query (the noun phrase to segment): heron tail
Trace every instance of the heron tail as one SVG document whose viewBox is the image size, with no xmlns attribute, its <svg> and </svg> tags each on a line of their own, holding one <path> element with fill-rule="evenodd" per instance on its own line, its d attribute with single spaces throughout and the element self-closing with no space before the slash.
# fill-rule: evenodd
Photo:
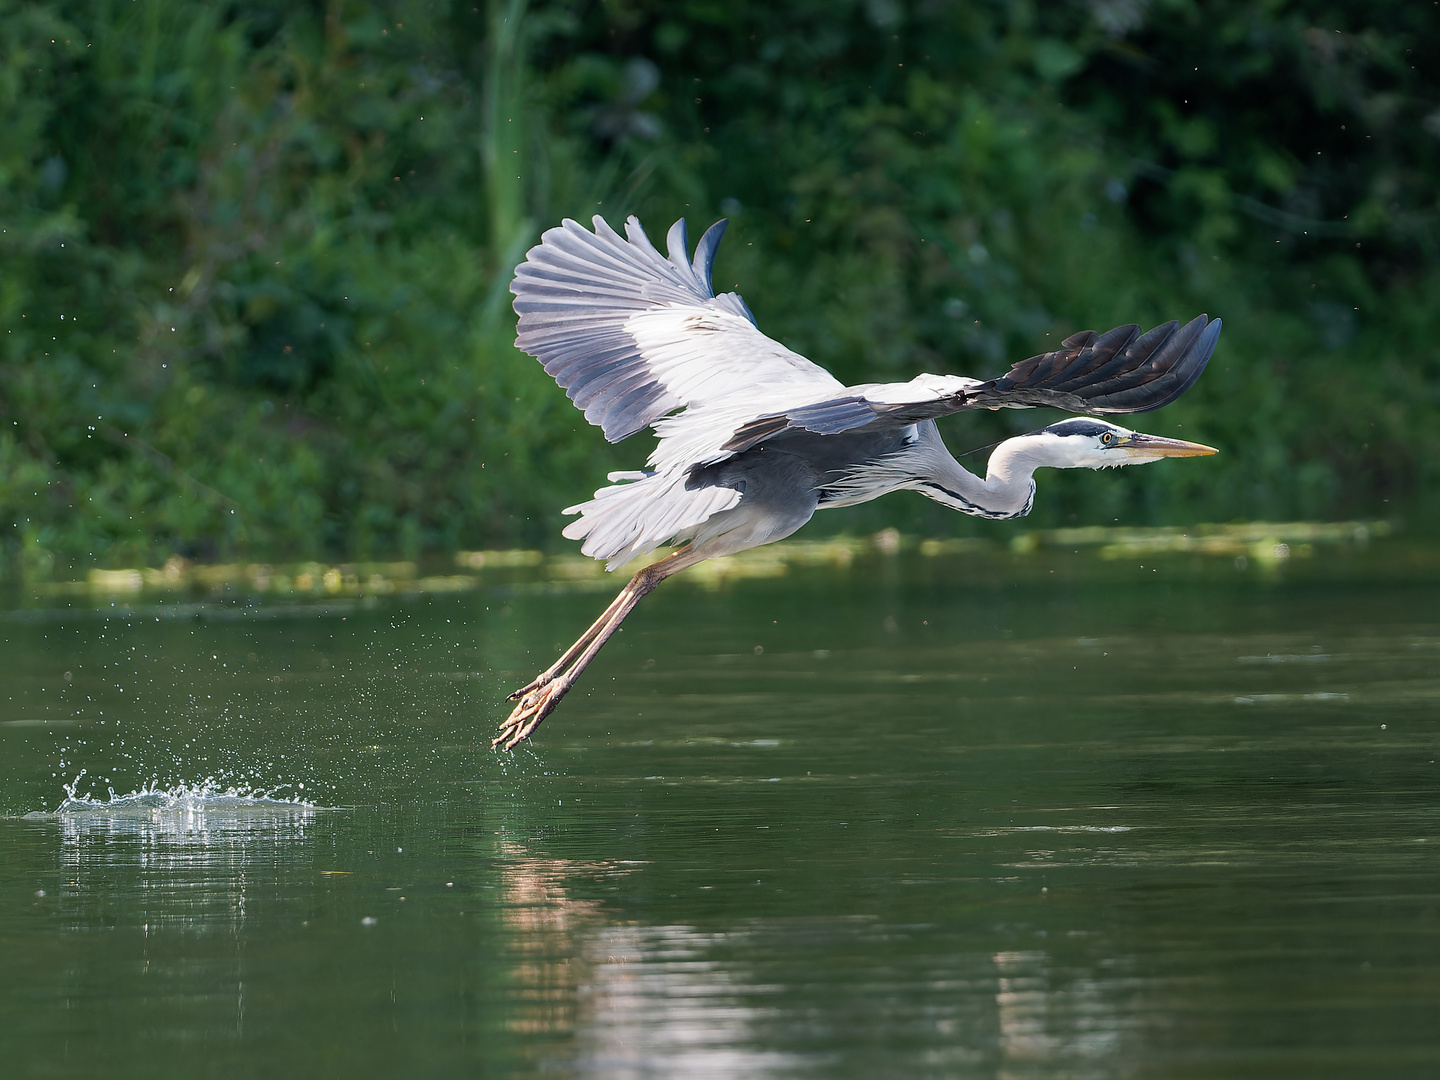
<svg viewBox="0 0 1440 1080">
<path fill-rule="evenodd" d="M 606 560 L 610 571 L 673 540 L 688 539 L 691 532 L 713 515 L 736 505 L 742 496 L 737 488 L 713 485 L 689 486 L 686 471 L 611 473 L 608 479 L 622 482 L 597 490 L 592 500 L 565 509 L 563 513 L 580 515 L 562 531 L 566 538 L 583 540 L 582 552 L 589 557 Z"/>
</svg>

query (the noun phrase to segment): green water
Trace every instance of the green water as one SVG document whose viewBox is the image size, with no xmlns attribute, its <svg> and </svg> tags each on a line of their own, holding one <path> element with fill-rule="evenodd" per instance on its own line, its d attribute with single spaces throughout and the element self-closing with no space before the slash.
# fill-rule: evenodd
<svg viewBox="0 0 1440 1080">
<path fill-rule="evenodd" d="M 505 759 L 487 749 L 503 693 L 551 659 L 603 604 L 605 594 L 521 583 L 456 595 L 313 607 L 236 603 L 13 613 L 0 622 L 0 1073 L 20 1077 L 822 1076 L 827 1077 L 1435 1076 L 1440 1057 L 1440 560 L 1434 551 L 1392 542 L 1268 568 L 1207 561 L 878 557 L 709 589 L 678 579 L 653 595 L 530 746 Z M 108 794 L 212 780 L 314 805 L 206 797 L 168 808 L 158 796 L 108 805 Z M 96 802 L 58 809 L 74 779 Z"/>
</svg>

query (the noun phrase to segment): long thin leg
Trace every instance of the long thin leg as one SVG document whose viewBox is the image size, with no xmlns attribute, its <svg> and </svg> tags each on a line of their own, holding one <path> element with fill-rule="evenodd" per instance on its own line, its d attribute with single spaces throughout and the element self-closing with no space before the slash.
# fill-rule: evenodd
<svg viewBox="0 0 1440 1080">
<path fill-rule="evenodd" d="M 542 721 L 551 713 L 601 648 L 618 629 L 625 618 L 641 599 L 667 577 L 701 560 L 682 549 L 637 573 L 602 614 L 554 664 L 526 686 L 510 695 L 509 699 L 520 702 L 501 726 L 491 746 L 510 750 L 532 734 Z"/>
<path fill-rule="evenodd" d="M 565 651 L 557 661 L 526 685 L 508 695 L 507 700 L 517 701 L 533 690 L 544 685 L 552 680 L 579 656 L 615 613 L 626 602 L 636 585 L 637 574 L 617 595 L 607 608 L 570 648 Z"/>
</svg>

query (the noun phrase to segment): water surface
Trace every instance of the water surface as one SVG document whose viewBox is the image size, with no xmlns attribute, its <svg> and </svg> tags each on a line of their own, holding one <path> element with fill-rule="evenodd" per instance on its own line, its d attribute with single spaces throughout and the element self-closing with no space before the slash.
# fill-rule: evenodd
<svg viewBox="0 0 1440 1080">
<path fill-rule="evenodd" d="M 0 624 L 0 1051 L 16 1075 L 778 1077 L 1434 1076 L 1440 1059 L 1440 562 L 1431 550 L 1396 542 L 1268 567 L 1178 558 L 878 556 L 756 580 L 669 583 L 648 600 L 530 746 L 503 758 L 487 748 L 503 694 L 549 661 L 604 603 L 603 592 L 520 581 L 465 593 L 312 605 L 234 602 L 14 612 Z"/>
</svg>

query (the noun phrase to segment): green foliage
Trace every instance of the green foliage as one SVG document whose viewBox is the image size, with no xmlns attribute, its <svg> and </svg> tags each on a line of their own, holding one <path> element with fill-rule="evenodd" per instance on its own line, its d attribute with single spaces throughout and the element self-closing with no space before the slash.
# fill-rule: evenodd
<svg viewBox="0 0 1440 1080">
<path fill-rule="evenodd" d="M 992 374 L 1080 328 L 1220 314 L 1228 325 L 1213 366 L 1185 401 L 1140 425 L 1220 445 L 1222 458 L 1108 474 L 1044 477 L 1040 523 L 1383 514 L 1421 505 L 1440 483 L 1440 314 L 1436 314 L 1440 129 L 1437 18 L 1419 6 L 1094 1 L 1075 5 L 658 1 L 280 3 L 0 2 L 0 493 L 7 574 L 46 576 L 68 564 L 158 562 L 173 552 L 200 558 L 370 557 L 554 540 L 562 508 L 644 454 L 644 441 L 608 448 L 531 359 L 515 352 L 506 285 L 523 249 L 563 216 L 639 214 L 657 236 L 676 217 L 733 219 L 717 268 L 717 285 L 742 290 L 765 330 L 852 381 L 906 378 L 921 370 Z M 832 521 L 967 533 L 977 526 L 920 500 L 891 499 Z M 1030 413 L 959 419 L 946 428 L 961 450 L 1045 421 Z"/>
</svg>

